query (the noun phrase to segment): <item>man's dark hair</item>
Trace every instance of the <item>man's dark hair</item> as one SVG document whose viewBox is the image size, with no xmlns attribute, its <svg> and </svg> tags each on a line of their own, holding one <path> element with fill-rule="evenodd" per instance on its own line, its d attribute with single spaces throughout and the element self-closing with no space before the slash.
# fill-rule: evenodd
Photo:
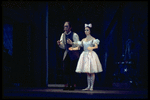
<svg viewBox="0 0 150 100">
<path fill-rule="evenodd" d="M 69 21 L 65 21 L 65 23 L 68 22 L 69 23 L 69 27 L 72 28 L 72 23 Z"/>
</svg>

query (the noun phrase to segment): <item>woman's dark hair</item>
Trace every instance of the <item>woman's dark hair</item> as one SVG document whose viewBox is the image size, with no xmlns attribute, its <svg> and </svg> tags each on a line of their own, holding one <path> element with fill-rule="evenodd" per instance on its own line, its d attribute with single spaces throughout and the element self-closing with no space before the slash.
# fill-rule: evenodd
<svg viewBox="0 0 150 100">
<path fill-rule="evenodd" d="M 88 27 L 91 31 L 91 27 L 87 26 L 85 27 Z"/>
<path fill-rule="evenodd" d="M 88 27 L 90 30 L 90 34 L 92 30 L 92 28 L 88 26 L 85 27 Z"/>
</svg>

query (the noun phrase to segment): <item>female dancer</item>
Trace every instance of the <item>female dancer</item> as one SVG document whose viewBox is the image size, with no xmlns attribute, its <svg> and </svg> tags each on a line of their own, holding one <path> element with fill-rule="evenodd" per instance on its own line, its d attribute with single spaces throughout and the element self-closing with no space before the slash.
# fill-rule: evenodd
<svg viewBox="0 0 150 100">
<path fill-rule="evenodd" d="M 70 40 L 68 40 L 68 43 L 73 44 L 75 44 L 79 46 L 74 48 L 72 47 L 69 48 L 70 51 L 75 50 L 79 50 L 81 46 L 82 48 L 83 46 L 84 50 L 81 54 L 77 64 L 77 68 L 76 68 L 75 72 L 80 73 L 87 73 L 87 79 L 88 87 L 84 89 L 81 90 L 91 90 L 92 92 L 93 88 L 93 87 L 95 79 L 95 73 L 102 72 L 103 70 L 102 71 L 102 66 L 100 61 L 95 51 L 92 50 L 94 49 L 98 49 L 98 46 L 100 41 L 97 39 L 96 39 L 92 36 L 91 35 L 91 31 L 90 31 L 92 27 L 92 24 L 85 24 L 85 30 L 86 38 L 83 38 L 82 41 L 73 42 Z"/>
</svg>

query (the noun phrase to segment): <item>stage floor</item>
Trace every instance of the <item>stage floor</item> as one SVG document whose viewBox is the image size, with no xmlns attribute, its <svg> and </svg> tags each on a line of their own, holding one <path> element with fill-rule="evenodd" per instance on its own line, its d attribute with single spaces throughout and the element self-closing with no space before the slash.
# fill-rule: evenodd
<svg viewBox="0 0 150 100">
<path fill-rule="evenodd" d="M 107 98 L 112 99 L 116 98 L 117 99 L 124 98 L 131 99 L 129 98 L 137 99 L 141 98 L 143 99 L 148 98 L 148 90 L 142 89 L 136 89 L 132 90 L 126 89 L 122 89 L 106 88 L 99 88 L 95 89 L 92 91 L 82 91 L 82 89 L 77 88 L 74 90 L 64 90 L 61 88 L 52 87 L 44 88 L 32 88 L 11 87 L 7 88 L 4 88 L 3 91 L 3 98 L 93 98 L 98 99 Z"/>
</svg>

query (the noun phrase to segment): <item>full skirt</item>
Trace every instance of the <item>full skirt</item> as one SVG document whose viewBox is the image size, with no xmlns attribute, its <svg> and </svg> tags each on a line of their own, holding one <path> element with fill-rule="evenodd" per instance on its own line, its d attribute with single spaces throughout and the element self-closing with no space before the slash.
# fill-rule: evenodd
<svg viewBox="0 0 150 100">
<path fill-rule="evenodd" d="M 79 59 L 77 65 L 75 72 L 80 73 L 95 73 L 102 72 L 103 71 L 101 63 L 96 53 L 94 52 L 96 51 L 83 51 L 81 54 Z"/>
</svg>

